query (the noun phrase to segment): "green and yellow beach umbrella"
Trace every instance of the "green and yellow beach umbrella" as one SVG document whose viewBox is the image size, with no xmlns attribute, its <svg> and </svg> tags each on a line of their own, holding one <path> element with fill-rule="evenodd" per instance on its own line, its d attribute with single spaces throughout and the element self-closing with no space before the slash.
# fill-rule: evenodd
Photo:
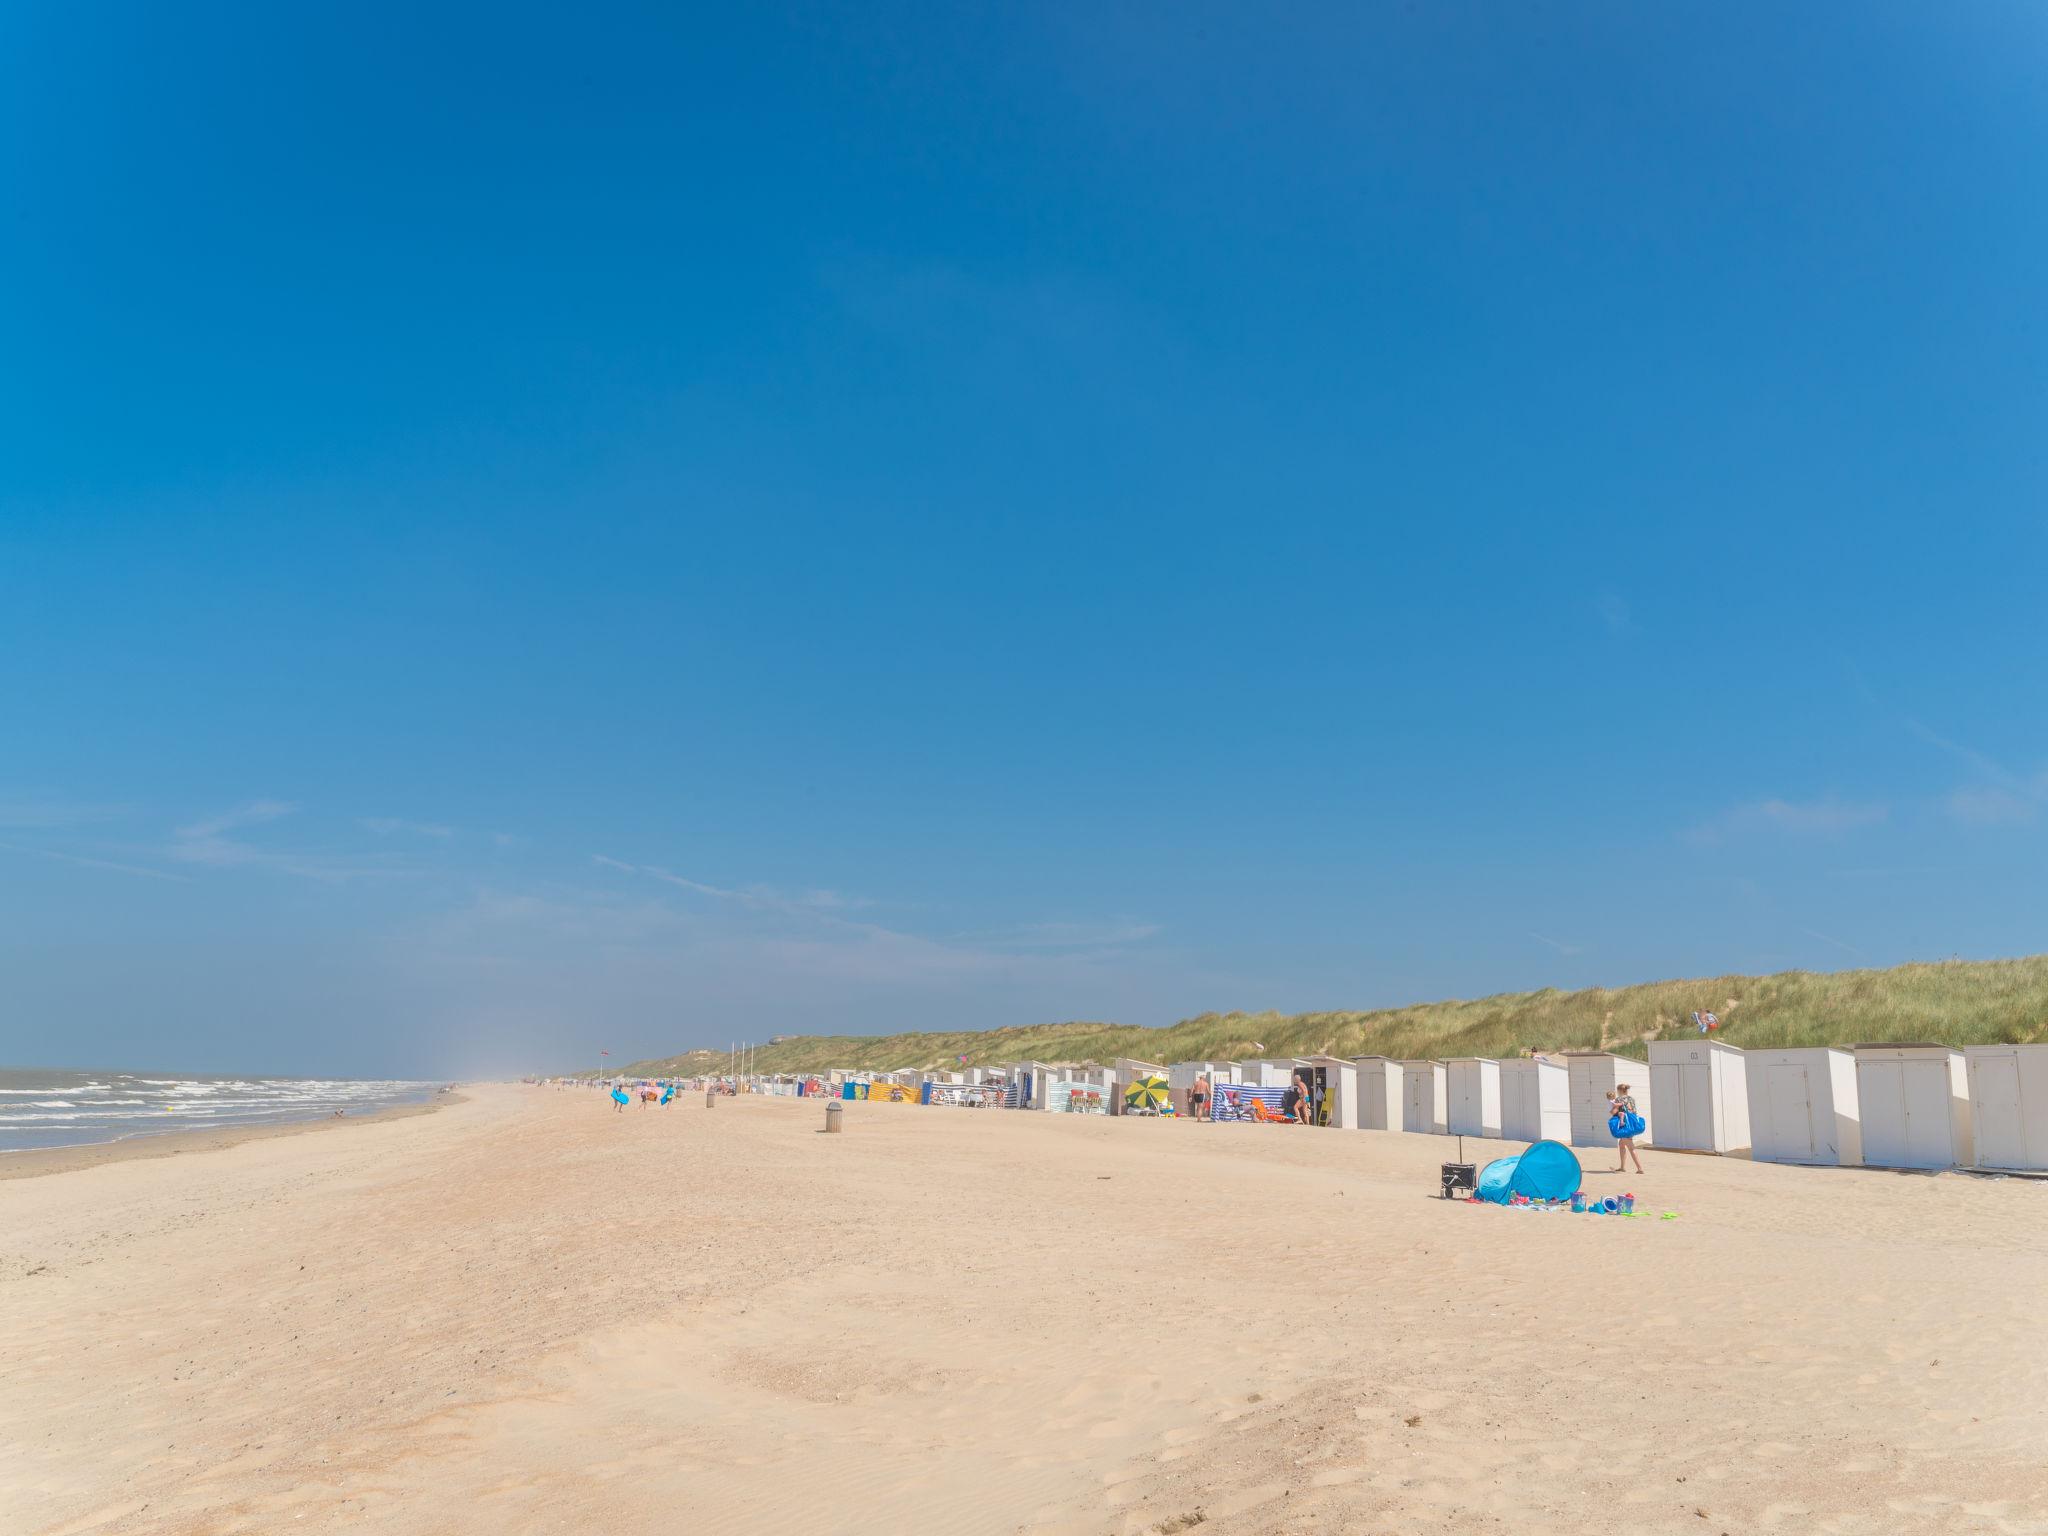
<svg viewBox="0 0 2048 1536">
<path fill-rule="evenodd" d="M 1135 1077 L 1124 1089 L 1124 1105 L 1126 1112 L 1163 1111 L 1170 1102 L 1168 1079 L 1162 1076 L 1147 1075 Z"/>
</svg>

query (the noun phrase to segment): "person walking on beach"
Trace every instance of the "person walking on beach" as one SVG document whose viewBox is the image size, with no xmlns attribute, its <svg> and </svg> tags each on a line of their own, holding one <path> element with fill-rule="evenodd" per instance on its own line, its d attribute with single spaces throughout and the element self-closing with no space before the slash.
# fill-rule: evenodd
<svg viewBox="0 0 2048 1536">
<path fill-rule="evenodd" d="M 1292 1076 L 1291 1086 L 1283 1097 L 1282 1106 L 1283 1114 L 1292 1122 L 1305 1125 L 1311 1123 L 1311 1104 L 1312 1094 L 1305 1074 L 1297 1069 Z"/>
<path fill-rule="evenodd" d="M 1200 1076 L 1195 1081 L 1189 1095 L 1189 1109 L 1191 1118 L 1198 1122 L 1206 1119 L 1209 1094 L 1209 1084 L 1206 1076 Z"/>
<path fill-rule="evenodd" d="M 1634 1122 L 1639 1114 L 1628 1083 L 1618 1083 L 1614 1094 L 1610 1096 L 1611 1120 L 1621 1122 L 1624 1129 Z M 1616 1136 L 1619 1155 L 1616 1172 L 1627 1172 L 1629 1162 L 1634 1161 L 1636 1172 L 1640 1174 L 1643 1170 L 1635 1145 L 1634 1134 Z"/>
<path fill-rule="evenodd" d="M 629 1101 L 629 1096 L 622 1086 L 615 1086 L 612 1090 L 610 1096 L 615 1104 L 615 1112 L 623 1112 Z"/>
</svg>

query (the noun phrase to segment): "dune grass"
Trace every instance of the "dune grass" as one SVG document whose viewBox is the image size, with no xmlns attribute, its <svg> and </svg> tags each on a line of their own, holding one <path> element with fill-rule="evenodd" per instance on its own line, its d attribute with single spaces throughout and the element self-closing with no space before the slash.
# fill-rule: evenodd
<svg viewBox="0 0 2048 1536">
<path fill-rule="evenodd" d="M 760 1048 L 755 1059 L 762 1073 L 846 1068 L 880 1070 L 998 1064 L 1023 1060 L 1107 1063 L 1121 1056 L 1165 1064 L 1183 1060 L 1378 1054 L 1397 1058 L 1512 1057 L 1539 1051 L 1602 1047 L 1641 1059 L 1650 1040 L 1695 1035 L 1691 1011 L 1713 1009 L 1724 1021 L 1718 1038 L 1747 1049 L 1923 1040 L 1953 1045 L 2048 1040 L 2048 955 L 2006 960 L 1909 964 L 1888 969 L 1822 973 L 1795 971 L 1760 977 L 1726 976 L 1567 992 L 1550 989 L 1365 1012 L 1203 1014 L 1162 1029 L 1081 1021 L 984 1030 L 875 1036 L 798 1036 Z M 621 1070 L 640 1075 L 724 1070 L 725 1052 L 699 1052 L 635 1063 Z"/>
</svg>

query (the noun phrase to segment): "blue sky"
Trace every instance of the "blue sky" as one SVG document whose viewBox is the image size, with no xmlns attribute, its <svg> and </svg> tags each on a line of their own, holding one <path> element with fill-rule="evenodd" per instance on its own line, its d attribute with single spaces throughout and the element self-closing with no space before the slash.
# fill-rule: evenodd
<svg viewBox="0 0 2048 1536">
<path fill-rule="evenodd" d="M 542 1068 L 773 1034 L 1382 1005 L 1446 995 L 2041 949 L 2048 772 L 2042 422 L 2048 419 L 2048 26 L 2035 6 L 1119 6 L 1012 7 L 17 7 L 0 26 L 0 1061 L 385 1074 Z"/>
</svg>

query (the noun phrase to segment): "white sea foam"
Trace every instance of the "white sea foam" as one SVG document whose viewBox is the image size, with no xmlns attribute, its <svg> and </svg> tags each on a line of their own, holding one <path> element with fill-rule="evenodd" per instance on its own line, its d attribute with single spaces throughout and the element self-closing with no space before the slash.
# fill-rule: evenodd
<svg viewBox="0 0 2048 1536">
<path fill-rule="evenodd" d="M 250 1079 L 232 1078 L 148 1078 L 117 1072 L 103 1079 L 90 1073 L 0 1070 L 0 1151 L 97 1141 L 190 1127 L 219 1128 L 321 1118 L 337 1110 L 358 1110 L 429 1097 L 433 1084 L 398 1080 Z"/>
</svg>

